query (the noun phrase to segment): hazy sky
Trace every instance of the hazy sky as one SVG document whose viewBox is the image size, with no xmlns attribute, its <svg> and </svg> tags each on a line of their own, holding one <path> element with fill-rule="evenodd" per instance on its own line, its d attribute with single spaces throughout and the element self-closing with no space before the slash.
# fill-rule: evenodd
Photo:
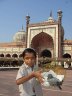
<svg viewBox="0 0 72 96">
<path fill-rule="evenodd" d="M 26 27 L 25 29 L 26 23 L 26 15 L 29 14 L 31 18 L 30 19 L 30 23 L 34 23 L 41 22 L 47 20 L 48 20 L 48 19 L 50 15 L 50 12 L 52 9 L 53 17 L 56 21 L 57 19 L 57 13 L 59 9 L 62 10 L 63 14 L 62 21 L 63 28 L 64 26 L 65 35 L 64 37 L 68 39 L 72 39 L 72 0 L 0 0 L 0 42 L 11 42 L 12 40 L 12 38 L 16 32 L 20 30 L 22 27 L 23 24 L 24 28 L 25 31 Z"/>
</svg>

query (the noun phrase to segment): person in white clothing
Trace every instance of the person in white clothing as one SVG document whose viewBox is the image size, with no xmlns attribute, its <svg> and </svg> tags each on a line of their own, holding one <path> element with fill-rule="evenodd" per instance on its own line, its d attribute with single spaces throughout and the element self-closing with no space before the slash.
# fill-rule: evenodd
<svg viewBox="0 0 72 96">
<path fill-rule="evenodd" d="M 42 72 L 42 70 L 36 71 L 34 71 L 34 68 L 36 60 L 36 51 L 34 49 L 30 48 L 26 48 L 23 52 L 22 54 L 24 62 L 20 68 L 19 68 L 16 79 L 16 84 L 20 86 L 19 87 L 20 96 L 43 96 L 42 87 L 41 88 L 41 83 L 43 83 L 43 78 L 41 74 Z"/>
</svg>

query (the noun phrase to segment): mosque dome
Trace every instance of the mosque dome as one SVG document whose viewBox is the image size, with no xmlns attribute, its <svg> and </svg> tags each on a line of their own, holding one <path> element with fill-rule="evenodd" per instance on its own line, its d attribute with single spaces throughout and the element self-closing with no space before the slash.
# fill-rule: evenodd
<svg viewBox="0 0 72 96">
<path fill-rule="evenodd" d="M 26 37 L 26 33 L 23 28 L 22 26 L 22 29 L 16 33 L 13 37 L 13 42 L 25 42 Z"/>
<path fill-rule="evenodd" d="M 54 20 L 52 16 L 52 10 L 50 13 L 50 17 L 48 18 L 48 22 L 54 22 Z"/>
<path fill-rule="evenodd" d="M 48 22 L 54 22 L 54 19 L 51 17 L 49 17 L 48 20 Z"/>
</svg>

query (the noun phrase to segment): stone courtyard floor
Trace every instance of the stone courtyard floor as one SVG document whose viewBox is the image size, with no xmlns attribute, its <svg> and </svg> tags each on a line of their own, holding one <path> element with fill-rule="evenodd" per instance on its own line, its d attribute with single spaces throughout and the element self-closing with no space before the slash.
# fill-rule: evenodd
<svg viewBox="0 0 72 96">
<path fill-rule="evenodd" d="M 16 81 L 15 81 L 17 73 L 18 70 L 9 70 L 7 71 L 0 71 L 0 96 L 19 96 L 18 87 L 18 85 L 16 85 Z M 43 92 L 44 96 L 72 96 L 72 70 L 66 70 L 66 74 L 64 82 L 62 86 L 62 90 L 60 90 L 56 87 L 49 87 L 51 88 L 41 87 L 43 88 Z"/>
</svg>

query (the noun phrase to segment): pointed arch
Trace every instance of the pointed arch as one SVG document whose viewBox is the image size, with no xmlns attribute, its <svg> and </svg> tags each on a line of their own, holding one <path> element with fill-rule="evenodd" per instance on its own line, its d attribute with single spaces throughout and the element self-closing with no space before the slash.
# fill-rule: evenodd
<svg viewBox="0 0 72 96">
<path fill-rule="evenodd" d="M 63 58 L 71 58 L 71 55 L 67 53 L 63 55 Z"/>
<path fill-rule="evenodd" d="M 17 58 L 19 56 L 17 54 L 13 54 L 12 57 Z"/>
<path fill-rule="evenodd" d="M 4 54 L 0 54 L 0 57 L 4 57 Z"/>
<path fill-rule="evenodd" d="M 6 54 L 5 57 L 11 57 L 11 55 L 10 54 Z"/>
<path fill-rule="evenodd" d="M 40 56 L 43 57 L 50 57 L 50 59 L 52 55 L 50 51 L 46 49 L 42 51 Z"/>
<path fill-rule="evenodd" d="M 39 54 L 42 50 L 46 49 L 50 48 L 48 49 L 53 49 L 54 48 L 53 39 L 50 35 L 44 32 L 42 32 L 38 34 L 34 37 L 33 38 L 31 42 L 31 47 L 35 49 L 36 49 L 36 50 Z"/>
</svg>

